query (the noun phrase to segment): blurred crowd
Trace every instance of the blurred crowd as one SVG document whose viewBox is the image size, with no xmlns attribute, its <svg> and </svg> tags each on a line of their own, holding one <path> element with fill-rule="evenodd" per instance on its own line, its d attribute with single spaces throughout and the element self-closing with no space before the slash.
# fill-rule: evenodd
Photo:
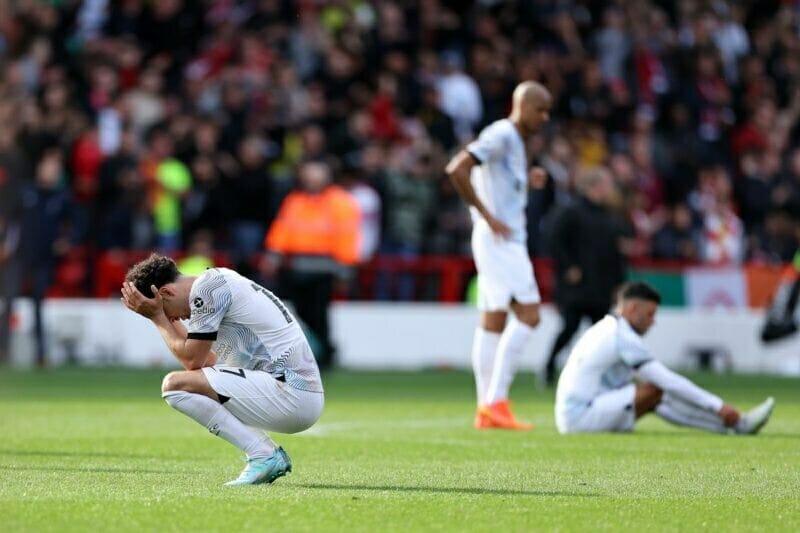
<svg viewBox="0 0 800 533">
<path fill-rule="evenodd" d="M 75 245 L 97 250 L 157 248 L 168 253 L 200 242 L 228 253 L 238 264 L 264 250 L 265 237 L 286 196 L 306 185 L 297 177 L 299 165 L 311 161 L 351 196 L 360 209 L 360 261 L 379 253 L 413 257 L 422 254 L 469 254 L 469 215 L 442 171 L 447 157 L 477 134 L 481 127 L 508 114 L 511 89 L 522 79 L 540 80 L 554 93 L 552 122 L 528 143 L 531 161 L 547 169 L 549 181 L 531 192 L 528 214 L 530 252 L 548 256 L 548 220 L 555 207 L 571 202 L 579 173 L 597 166 L 608 167 L 616 187 L 608 205 L 630 229 L 629 256 L 721 263 L 789 261 L 797 248 L 800 209 L 800 4 L 793 1 L 704 1 L 481 0 L 473 2 L 438 0 L 157 0 L 0 0 L 0 235 L 5 241 L 0 253 L 25 253 L 33 264 L 51 264 Z M 16 219 L 26 221 L 16 233 L 9 230 Z"/>
</svg>

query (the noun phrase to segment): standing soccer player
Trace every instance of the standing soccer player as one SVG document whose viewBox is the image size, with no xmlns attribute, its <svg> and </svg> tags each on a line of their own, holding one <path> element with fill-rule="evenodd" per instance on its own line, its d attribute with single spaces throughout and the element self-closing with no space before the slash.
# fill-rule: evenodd
<svg viewBox="0 0 800 533">
<path fill-rule="evenodd" d="M 264 431 L 295 433 L 307 429 L 317 421 L 323 409 L 324 397 L 319 371 L 312 352 L 295 318 L 274 294 L 232 270 L 212 267 L 199 276 L 182 276 L 171 258 L 154 254 L 129 270 L 122 288 L 122 301 L 130 309 L 152 321 L 170 350 L 187 370 L 168 373 L 162 384 L 162 396 L 169 405 L 203 425 L 211 433 L 228 441 L 247 455 L 247 465 L 238 478 L 226 485 L 239 485 L 269 483 L 292 470 L 291 458 Z M 182 325 L 180 319 L 189 319 L 188 328 Z"/>
<path fill-rule="evenodd" d="M 481 311 L 481 321 L 475 333 L 472 356 L 476 384 L 478 407 L 474 426 L 479 429 L 499 428 L 503 429 L 530 430 L 533 424 L 518 421 L 510 409 L 508 398 L 518 361 L 533 330 L 539 322 L 539 307 L 540 297 L 526 245 L 526 225 L 525 212 L 529 187 L 542 179 L 543 170 L 535 168 L 529 172 L 525 140 L 548 120 L 552 101 L 549 91 L 539 83 L 527 81 L 517 86 L 513 94 L 512 111 L 508 118 L 496 121 L 484 129 L 478 138 L 455 156 L 447 166 L 446 171 L 460 195 L 470 207 L 473 223 L 472 245 L 474 258 L 478 273 L 478 306 Z M 514 312 L 515 318 L 507 322 L 508 309 Z"/>
<path fill-rule="evenodd" d="M 653 324 L 660 297 L 653 287 L 641 282 L 632 282 L 619 289 L 616 313 L 605 317 L 585 332 L 574 347 L 558 382 L 555 411 L 556 424 L 560 433 L 625 432 L 632 430 L 638 418 L 649 412 L 654 412 L 669 423 L 723 433 L 755 434 L 766 424 L 775 403 L 771 397 L 744 415 L 718 397 L 670 370 L 653 358 L 641 339 Z"/>
</svg>

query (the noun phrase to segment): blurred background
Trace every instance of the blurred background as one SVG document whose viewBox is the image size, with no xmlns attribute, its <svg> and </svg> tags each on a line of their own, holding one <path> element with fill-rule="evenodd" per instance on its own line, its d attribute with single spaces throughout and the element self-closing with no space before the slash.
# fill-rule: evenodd
<svg viewBox="0 0 800 533">
<path fill-rule="evenodd" d="M 156 250 L 175 257 L 188 274 L 213 265 L 234 267 L 305 309 L 301 313 L 327 362 L 352 367 L 468 366 L 470 332 L 476 319 L 469 214 L 442 171 L 447 160 L 486 125 L 508 114 L 512 88 L 522 80 L 540 80 L 555 96 L 551 122 L 528 142 L 530 160 L 547 171 L 548 179 L 531 190 L 527 212 L 528 244 L 545 302 L 552 302 L 559 272 L 553 260 L 552 220 L 576 199 L 576 177 L 601 166 L 613 177 L 614 190 L 602 200 L 620 230 L 620 252 L 629 278 L 648 280 L 662 291 L 667 305 L 662 326 L 648 342 L 676 366 L 703 364 L 740 371 L 800 374 L 796 340 L 765 349 L 757 333 L 774 291 L 797 273 L 793 265 L 800 231 L 800 2 L 769 0 L 584 1 L 576 0 L 479 1 L 167 0 L 0 0 L 0 280 L 4 304 L 0 332 L 0 362 L 54 364 L 73 362 L 149 365 L 170 361 L 156 335 L 115 301 L 127 267 Z M 349 204 L 338 225 L 357 238 L 302 239 L 305 218 L 294 219 L 287 200 L 311 196 Z M 526 366 L 539 366 L 558 327 L 558 317 L 549 305 Z M 331 259 L 311 266 L 293 258 L 309 255 Z"/>
</svg>

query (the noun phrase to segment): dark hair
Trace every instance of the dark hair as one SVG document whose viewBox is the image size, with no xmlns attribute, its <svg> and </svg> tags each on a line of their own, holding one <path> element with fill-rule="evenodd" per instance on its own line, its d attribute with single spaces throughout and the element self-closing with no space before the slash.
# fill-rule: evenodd
<svg viewBox="0 0 800 533">
<path fill-rule="evenodd" d="M 146 297 L 151 298 L 155 295 L 151 292 L 151 284 L 160 289 L 164 285 L 176 281 L 180 273 L 175 262 L 171 258 L 154 253 L 146 259 L 134 265 L 126 274 L 126 281 L 133 283 L 138 290 Z"/>
<path fill-rule="evenodd" d="M 650 301 L 660 305 L 661 301 L 661 297 L 657 290 L 647 283 L 638 281 L 628 282 L 619 287 L 618 295 L 619 299 L 623 301 L 627 299 L 640 299 Z"/>
</svg>

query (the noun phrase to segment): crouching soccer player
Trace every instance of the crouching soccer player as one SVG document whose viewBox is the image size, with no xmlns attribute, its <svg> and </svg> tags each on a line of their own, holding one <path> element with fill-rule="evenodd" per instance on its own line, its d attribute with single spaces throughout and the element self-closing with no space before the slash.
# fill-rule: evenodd
<svg viewBox="0 0 800 533">
<path fill-rule="evenodd" d="M 200 423 L 211 433 L 228 441 L 246 454 L 248 463 L 238 478 L 226 485 L 239 485 L 269 483 L 292 470 L 291 458 L 264 431 L 295 433 L 307 429 L 317 421 L 323 409 L 324 397 L 319 371 L 312 352 L 295 318 L 274 294 L 232 270 L 213 267 L 197 277 L 181 275 L 173 261 L 166 257 L 154 254 L 129 270 L 122 288 L 122 301 L 130 309 L 151 320 L 174 355 L 187 370 L 167 373 L 162 385 L 162 395 L 169 405 Z M 189 319 L 185 328 L 179 319 Z"/>
<path fill-rule="evenodd" d="M 562 433 L 613 432 L 632 431 L 636 419 L 652 411 L 670 423 L 722 433 L 756 434 L 767 421 L 773 409 L 774 401 L 771 397 L 744 415 L 718 397 L 704 390 L 685 378 L 671 371 L 652 357 L 643 343 L 642 337 L 653 324 L 660 296 L 653 288 L 643 282 L 625 284 L 619 292 L 615 315 L 608 315 L 585 332 L 573 349 L 558 382 L 556 398 L 555 414 L 557 429 Z"/>
</svg>

